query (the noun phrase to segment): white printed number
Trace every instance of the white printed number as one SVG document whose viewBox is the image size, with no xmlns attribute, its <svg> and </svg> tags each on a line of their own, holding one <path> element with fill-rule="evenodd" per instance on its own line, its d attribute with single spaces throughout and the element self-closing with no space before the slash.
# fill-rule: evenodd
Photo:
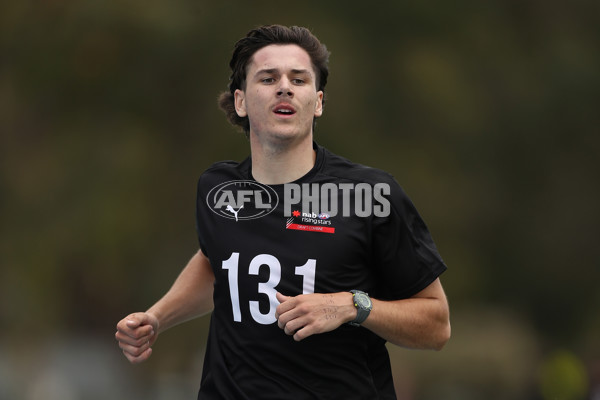
<svg viewBox="0 0 600 400">
<path fill-rule="evenodd" d="M 254 320 L 261 324 L 267 325 L 276 322 L 275 314 L 276 308 L 279 303 L 276 298 L 276 288 L 280 281 L 281 277 L 281 264 L 277 258 L 268 254 L 259 254 L 251 260 L 248 271 L 248 275 L 258 275 L 261 267 L 265 266 L 269 268 L 269 279 L 265 282 L 259 282 L 258 287 L 258 292 L 268 296 L 270 307 L 266 314 L 261 313 L 258 301 L 249 301 L 250 312 Z M 229 287 L 233 313 L 233 318 L 235 322 L 241 322 L 242 319 L 240 305 L 238 280 L 239 272 L 239 253 L 233 252 L 229 259 L 222 261 L 222 268 L 228 271 L 228 275 Z M 314 293 L 316 266 L 316 259 L 308 259 L 304 265 L 295 267 L 296 276 L 303 276 L 303 294 L 307 294 Z"/>
</svg>

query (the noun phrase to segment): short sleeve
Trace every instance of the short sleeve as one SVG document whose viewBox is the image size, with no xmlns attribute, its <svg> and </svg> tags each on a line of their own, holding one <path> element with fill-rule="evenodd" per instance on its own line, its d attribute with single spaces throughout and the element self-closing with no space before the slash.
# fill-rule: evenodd
<svg viewBox="0 0 600 400">
<path fill-rule="evenodd" d="M 203 223 L 206 218 L 206 214 L 205 195 L 202 190 L 202 181 L 203 177 L 200 177 L 198 181 L 197 187 L 196 202 L 196 229 L 199 246 L 203 254 L 208 257 L 208 255 L 205 236 L 207 232 L 206 228 Z"/>
<path fill-rule="evenodd" d="M 409 298 L 425 288 L 434 281 L 447 269 L 436 247 L 429 230 L 410 199 L 394 179 L 390 177 L 390 212 L 388 216 L 374 217 L 372 240 L 373 255 L 375 260 L 376 292 L 372 294 L 386 300 Z"/>
</svg>

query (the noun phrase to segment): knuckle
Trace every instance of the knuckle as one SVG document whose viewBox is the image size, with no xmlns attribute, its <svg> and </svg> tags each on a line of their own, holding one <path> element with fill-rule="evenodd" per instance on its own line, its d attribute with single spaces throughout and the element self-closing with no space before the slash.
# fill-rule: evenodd
<svg viewBox="0 0 600 400">
<path fill-rule="evenodd" d="M 123 354 L 129 362 L 133 363 L 133 358 L 130 354 L 123 350 Z"/>
<path fill-rule="evenodd" d="M 135 352 L 135 356 L 139 358 L 140 358 L 145 350 L 141 348 L 137 348 Z"/>
<path fill-rule="evenodd" d="M 293 328 L 293 324 L 290 322 L 284 326 L 284 329 L 285 333 L 289 335 L 294 333 L 295 329 Z"/>
<path fill-rule="evenodd" d="M 304 303 L 303 303 L 298 306 L 298 310 L 303 314 L 305 314 L 309 312 L 310 310 L 310 306 L 308 304 Z"/>
<path fill-rule="evenodd" d="M 281 315 L 278 320 L 278 323 L 282 325 L 280 326 L 286 326 L 289 321 L 289 316 L 285 315 Z"/>
<path fill-rule="evenodd" d="M 143 334 L 140 329 L 136 329 L 136 330 L 132 332 L 132 337 L 137 340 L 141 338 L 143 335 Z"/>
<path fill-rule="evenodd" d="M 132 349 L 127 352 L 132 356 L 137 357 L 139 357 L 142 352 L 142 349 L 138 347 L 133 347 Z"/>
<path fill-rule="evenodd" d="M 150 354 L 150 352 L 142 352 L 141 354 L 137 355 L 134 359 L 133 363 L 137 364 L 145 361 L 149 358 Z"/>
<path fill-rule="evenodd" d="M 292 323 L 290 329 L 293 333 L 294 332 L 300 329 L 304 326 L 305 326 L 305 323 L 301 321 L 294 321 L 293 325 Z"/>
<path fill-rule="evenodd" d="M 315 321 L 314 327 L 317 332 L 323 332 L 325 327 L 325 325 L 324 321 L 322 321 L 318 320 L 320 321 Z"/>
</svg>

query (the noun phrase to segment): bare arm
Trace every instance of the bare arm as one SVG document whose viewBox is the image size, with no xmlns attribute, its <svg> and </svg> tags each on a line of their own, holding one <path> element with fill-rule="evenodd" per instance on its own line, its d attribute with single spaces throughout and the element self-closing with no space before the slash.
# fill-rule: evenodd
<svg viewBox="0 0 600 400">
<path fill-rule="evenodd" d="M 145 361 L 152 353 L 151 347 L 160 333 L 178 324 L 200 316 L 213 310 L 213 291 L 214 277 L 209 260 L 199 251 L 191 259 L 182 271 L 168 292 L 146 312 L 142 312 L 130 314 L 117 324 L 117 332 L 115 336 L 124 354 L 130 362 L 135 363 Z"/>
<path fill-rule="evenodd" d="M 449 317 L 449 309 L 446 297 L 439 279 L 436 279 L 433 283 L 409 299 L 390 301 L 382 301 L 373 299 L 373 308 L 369 316 L 362 325 L 390 342 L 403 347 L 440 350 L 450 338 L 451 331 Z"/>
<path fill-rule="evenodd" d="M 164 331 L 178 324 L 211 312 L 213 308 L 213 293 L 214 275 L 208 258 L 199 250 L 191 259 L 176 280 L 169 291 L 155 304 L 146 312 L 155 316 L 159 323 L 159 333 Z"/>
<path fill-rule="evenodd" d="M 369 316 L 361 325 L 392 343 L 409 348 L 434 349 L 440 350 L 450 338 L 449 308 L 440 280 L 436 279 L 432 284 L 409 299 L 390 301 L 373 300 L 373 308 Z M 294 339 L 301 340 L 313 334 L 330 331 L 345 323 L 352 321 L 357 316 L 351 293 L 342 292 L 329 294 L 313 294 L 289 297 L 278 294 L 278 299 L 281 303 L 277 310 L 278 325 L 289 335 L 294 335 Z"/>
</svg>

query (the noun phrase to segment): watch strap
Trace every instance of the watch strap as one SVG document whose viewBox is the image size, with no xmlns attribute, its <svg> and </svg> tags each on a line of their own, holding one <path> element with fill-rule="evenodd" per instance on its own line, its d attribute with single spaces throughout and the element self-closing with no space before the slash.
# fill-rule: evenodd
<svg viewBox="0 0 600 400">
<path fill-rule="evenodd" d="M 354 326 L 359 326 L 366 320 L 370 313 L 372 307 L 366 308 L 359 302 L 357 302 L 355 298 L 357 295 L 362 296 L 368 296 L 368 294 L 362 291 L 358 290 L 351 290 L 353 297 L 353 303 L 357 311 L 357 315 L 355 319 L 347 324 Z"/>
</svg>

